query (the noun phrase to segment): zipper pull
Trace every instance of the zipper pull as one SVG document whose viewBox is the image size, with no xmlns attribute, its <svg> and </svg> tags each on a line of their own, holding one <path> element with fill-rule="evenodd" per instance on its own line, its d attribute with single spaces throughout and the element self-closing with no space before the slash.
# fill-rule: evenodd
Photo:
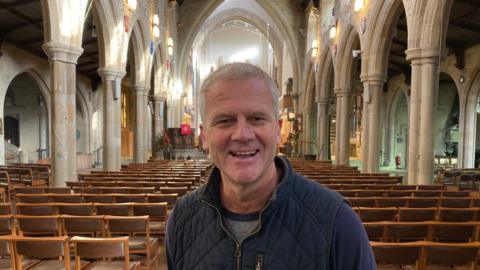
<svg viewBox="0 0 480 270">
<path fill-rule="evenodd" d="M 262 270 L 263 266 L 263 254 L 257 254 L 257 256 L 255 270 Z"/>
</svg>

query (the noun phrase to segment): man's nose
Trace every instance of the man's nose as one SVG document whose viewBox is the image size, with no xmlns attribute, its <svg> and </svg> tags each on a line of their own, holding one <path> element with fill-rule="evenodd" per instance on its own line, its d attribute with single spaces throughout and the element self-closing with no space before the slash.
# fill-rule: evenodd
<svg viewBox="0 0 480 270">
<path fill-rule="evenodd" d="M 247 141 L 253 138 L 254 136 L 254 132 L 252 126 L 245 120 L 238 120 L 232 135 L 232 140 L 241 141 Z"/>
</svg>

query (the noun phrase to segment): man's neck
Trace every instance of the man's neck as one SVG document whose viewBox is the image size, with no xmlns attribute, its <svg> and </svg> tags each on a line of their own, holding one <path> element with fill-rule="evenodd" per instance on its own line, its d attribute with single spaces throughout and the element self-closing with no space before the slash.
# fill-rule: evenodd
<svg viewBox="0 0 480 270">
<path fill-rule="evenodd" d="M 279 170 L 274 166 L 273 171 L 264 176 L 266 178 L 253 185 L 225 185 L 225 182 L 221 182 L 220 190 L 222 205 L 227 209 L 232 212 L 241 214 L 246 213 L 252 213 L 257 212 L 264 208 L 279 182 Z"/>
</svg>

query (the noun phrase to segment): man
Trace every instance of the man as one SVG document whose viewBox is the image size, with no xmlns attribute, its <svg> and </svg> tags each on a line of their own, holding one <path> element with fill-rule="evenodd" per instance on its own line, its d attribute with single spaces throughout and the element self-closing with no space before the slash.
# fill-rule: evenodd
<svg viewBox="0 0 480 270">
<path fill-rule="evenodd" d="M 347 269 L 364 270 L 375 269 L 375 264 L 366 234 L 359 219 L 340 195 L 293 172 L 287 160 L 275 155 L 280 136 L 281 121 L 278 116 L 278 99 L 275 84 L 267 74 L 257 67 L 243 63 L 234 63 L 223 66 L 209 76 L 203 84 L 200 94 L 201 113 L 205 121 L 204 148 L 209 150 L 215 167 L 206 185 L 179 199 L 168 221 L 166 239 L 168 269 L 257 269 L 285 270 L 300 269 Z"/>
</svg>

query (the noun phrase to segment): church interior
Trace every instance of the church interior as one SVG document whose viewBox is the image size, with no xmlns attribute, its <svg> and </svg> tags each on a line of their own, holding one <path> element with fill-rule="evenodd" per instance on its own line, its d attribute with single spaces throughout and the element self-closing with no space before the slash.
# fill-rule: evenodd
<svg viewBox="0 0 480 270">
<path fill-rule="evenodd" d="M 259 66 L 272 77 L 278 89 L 280 118 L 282 123 L 278 153 L 288 158 L 297 172 L 338 192 L 346 198 L 365 226 L 379 269 L 480 269 L 480 20 L 480 3 L 476 0 L 98 0 L 0 0 L 0 196 L 0 241 L 8 250 L 1 248 L 0 264 L 9 269 L 32 269 L 43 264 L 46 269 L 84 269 L 80 258 L 93 256 L 92 247 L 116 250 L 123 260 L 110 261 L 94 260 L 89 263 L 110 262 L 126 269 L 166 269 L 163 239 L 167 217 L 178 197 L 192 191 L 206 181 L 213 164 L 198 139 L 205 124 L 199 109 L 201 84 L 209 74 L 227 63 L 246 62 Z M 135 226 L 118 216 L 138 217 Z M 95 249 L 100 259 L 112 255 Z M 108 241 L 111 235 L 129 236 L 124 238 Z M 132 247 L 133 238 L 142 247 Z"/>
</svg>

